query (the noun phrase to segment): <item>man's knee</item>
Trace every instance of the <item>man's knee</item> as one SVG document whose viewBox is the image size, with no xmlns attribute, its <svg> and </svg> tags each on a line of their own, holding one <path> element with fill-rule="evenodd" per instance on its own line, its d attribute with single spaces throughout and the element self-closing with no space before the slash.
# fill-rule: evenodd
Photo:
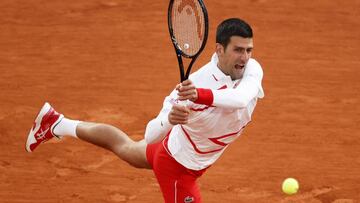
<svg viewBox="0 0 360 203">
<path fill-rule="evenodd" d="M 137 142 L 132 141 L 118 147 L 117 153 L 119 157 L 128 163 L 132 166 L 136 168 L 146 168 L 150 169 L 151 167 L 147 160 L 146 155 L 146 147 L 147 147 L 146 143 L 141 141 Z"/>
<path fill-rule="evenodd" d="M 179 180 L 177 190 L 178 188 L 177 195 L 177 202 L 194 203 L 201 203 L 201 197 L 200 190 L 196 182 L 196 180 Z"/>
</svg>

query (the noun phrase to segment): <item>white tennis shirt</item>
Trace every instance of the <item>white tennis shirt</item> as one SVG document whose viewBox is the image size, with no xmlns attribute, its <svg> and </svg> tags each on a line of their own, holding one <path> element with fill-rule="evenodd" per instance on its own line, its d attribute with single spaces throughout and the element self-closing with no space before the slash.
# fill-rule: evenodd
<svg viewBox="0 0 360 203">
<path fill-rule="evenodd" d="M 243 78 L 238 80 L 233 81 L 230 76 L 225 75 L 217 66 L 218 58 L 215 52 L 210 62 L 189 76 L 196 88 L 202 88 L 211 89 L 213 96 L 213 104 L 210 106 L 188 102 L 188 106 L 191 110 L 187 125 L 171 125 L 168 120 L 168 116 L 173 104 L 177 102 L 177 91 L 173 90 L 171 94 L 165 98 L 162 109 L 157 117 L 148 123 L 145 134 L 145 139 L 147 143 L 153 143 L 162 140 L 168 133 L 171 129 L 168 140 L 168 149 L 175 160 L 187 168 L 194 170 L 201 170 L 213 164 L 220 156 L 230 143 L 240 136 L 244 128 L 251 120 L 251 116 L 257 103 L 257 98 L 264 98 L 264 92 L 261 84 L 263 76 L 263 72 L 261 66 L 256 60 L 251 58 L 246 65 Z"/>
</svg>

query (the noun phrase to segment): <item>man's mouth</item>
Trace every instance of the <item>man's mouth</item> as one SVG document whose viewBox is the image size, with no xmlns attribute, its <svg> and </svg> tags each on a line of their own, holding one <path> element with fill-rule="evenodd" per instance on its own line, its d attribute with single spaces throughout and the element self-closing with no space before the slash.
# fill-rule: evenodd
<svg viewBox="0 0 360 203">
<path fill-rule="evenodd" d="M 243 69 L 245 66 L 245 64 L 235 64 L 235 68 L 238 69 Z"/>
</svg>

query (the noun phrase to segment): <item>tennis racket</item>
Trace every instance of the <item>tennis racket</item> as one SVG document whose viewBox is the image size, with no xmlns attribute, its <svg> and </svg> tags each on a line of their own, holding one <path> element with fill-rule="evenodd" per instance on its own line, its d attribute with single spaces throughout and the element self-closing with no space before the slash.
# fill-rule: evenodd
<svg viewBox="0 0 360 203">
<path fill-rule="evenodd" d="M 208 35 L 208 16 L 206 8 L 202 0 L 170 0 L 168 11 L 168 26 L 171 39 L 174 46 L 178 61 L 180 73 L 180 79 L 182 83 L 185 80 L 189 77 L 192 67 L 197 58 L 205 47 Z M 186 71 L 184 68 L 183 57 L 191 60 Z"/>
</svg>

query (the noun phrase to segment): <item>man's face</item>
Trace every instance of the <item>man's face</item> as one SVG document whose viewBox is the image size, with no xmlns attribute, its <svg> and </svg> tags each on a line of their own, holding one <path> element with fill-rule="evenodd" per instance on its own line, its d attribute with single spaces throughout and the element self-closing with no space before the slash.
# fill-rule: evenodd
<svg viewBox="0 0 360 203">
<path fill-rule="evenodd" d="M 225 49 L 221 44 L 217 43 L 216 46 L 216 52 L 219 59 L 218 66 L 222 71 L 225 74 L 230 76 L 232 80 L 241 79 L 243 76 L 245 70 L 245 66 L 250 58 L 252 53 L 253 45 L 253 38 L 245 38 L 238 36 L 232 36 L 229 43 Z"/>
</svg>

